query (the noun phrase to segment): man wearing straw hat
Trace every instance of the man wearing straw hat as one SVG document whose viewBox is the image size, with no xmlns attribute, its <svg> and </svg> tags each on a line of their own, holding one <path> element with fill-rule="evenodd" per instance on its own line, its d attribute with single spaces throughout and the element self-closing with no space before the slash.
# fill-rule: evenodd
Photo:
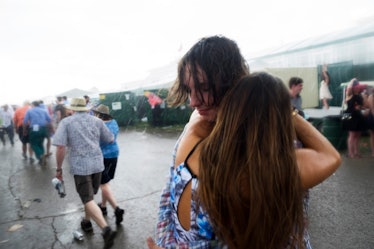
<svg viewBox="0 0 374 249">
<path fill-rule="evenodd" d="M 76 189 L 84 205 L 85 211 L 85 216 L 81 222 L 81 227 L 84 232 L 92 232 L 93 228 L 90 220 L 93 219 L 98 226 L 102 229 L 102 233 L 104 240 L 104 248 L 109 248 L 113 245 L 116 234 L 108 225 L 99 207 L 94 200 L 94 196 L 98 191 L 100 184 L 102 171 L 104 170 L 103 155 L 100 147 L 100 143 L 112 143 L 114 140 L 114 136 L 106 126 L 103 121 L 87 113 L 88 109 L 84 98 L 73 98 L 67 108 L 75 112 L 71 116 L 64 118 L 60 123 L 53 137 L 53 145 L 57 146 L 56 153 L 57 168 L 56 171 L 56 177 L 63 181 L 62 165 L 66 152 L 66 147 L 69 152 L 68 157 L 70 168 L 70 172 L 74 177 Z"/>
</svg>

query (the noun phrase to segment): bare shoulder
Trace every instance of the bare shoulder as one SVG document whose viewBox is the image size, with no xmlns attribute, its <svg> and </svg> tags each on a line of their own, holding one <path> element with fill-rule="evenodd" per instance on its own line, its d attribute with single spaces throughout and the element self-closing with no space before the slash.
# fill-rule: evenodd
<svg viewBox="0 0 374 249">
<path fill-rule="evenodd" d="M 181 140 L 180 141 L 176 155 L 175 166 L 179 165 L 180 163 L 184 161 L 189 153 L 198 142 L 207 137 L 210 133 L 212 129 L 213 125 L 213 123 L 207 121 L 202 118 L 200 117 L 202 116 L 197 115 L 190 119 L 189 123 L 187 125 L 183 136 Z"/>
</svg>

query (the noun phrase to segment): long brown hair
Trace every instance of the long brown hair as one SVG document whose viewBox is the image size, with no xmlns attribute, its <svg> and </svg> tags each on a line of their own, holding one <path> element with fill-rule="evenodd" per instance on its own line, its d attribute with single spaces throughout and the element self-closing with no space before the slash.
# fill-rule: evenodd
<svg viewBox="0 0 374 249">
<path fill-rule="evenodd" d="M 218 237 L 222 240 L 231 248 L 245 248 L 264 249 L 281 248 L 290 243 L 303 248 L 302 241 L 304 226 L 302 201 L 303 195 L 300 178 L 297 166 L 294 143 L 295 133 L 292 118 L 289 93 L 285 85 L 278 79 L 266 73 L 253 73 L 238 82 L 222 101 L 218 114 L 216 124 L 211 133 L 202 144 L 199 172 L 199 195 L 201 203 L 208 213 L 211 222 Z"/>
</svg>

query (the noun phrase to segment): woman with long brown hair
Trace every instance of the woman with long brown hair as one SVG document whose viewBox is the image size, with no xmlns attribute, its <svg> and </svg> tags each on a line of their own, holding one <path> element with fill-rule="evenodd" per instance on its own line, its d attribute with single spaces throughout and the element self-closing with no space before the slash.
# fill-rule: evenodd
<svg viewBox="0 0 374 249">
<path fill-rule="evenodd" d="M 199 185 L 197 194 L 202 206 L 207 212 L 214 231 L 218 238 L 231 248 L 304 248 L 303 234 L 304 230 L 303 200 L 304 190 L 316 185 L 325 179 L 335 171 L 340 164 L 340 155 L 328 141 L 310 124 L 298 115 L 293 115 L 290 103 L 288 90 L 280 80 L 266 73 L 255 73 L 245 77 L 235 85 L 222 101 L 213 130 L 197 149 L 200 158 L 198 172 Z M 295 142 L 296 136 L 306 148 L 295 149 Z"/>
</svg>

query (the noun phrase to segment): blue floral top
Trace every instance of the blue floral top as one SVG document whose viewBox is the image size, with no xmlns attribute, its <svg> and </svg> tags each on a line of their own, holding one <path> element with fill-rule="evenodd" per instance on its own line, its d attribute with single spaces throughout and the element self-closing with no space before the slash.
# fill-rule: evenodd
<svg viewBox="0 0 374 249">
<path fill-rule="evenodd" d="M 190 156 L 194 151 L 196 147 L 196 145 L 189 154 L 184 162 L 182 163 L 172 171 L 172 180 L 170 188 L 170 195 L 171 203 L 173 208 L 172 212 L 172 216 L 174 220 L 175 226 L 174 234 L 177 242 L 183 242 L 201 240 L 211 240 L 215 237 L 211 226 L 208 219 L 207 214 L 196 201 L 196 190 L 198 185 L 198 181 L 196 176 L 191 171 L 188 165 L 187 161 Z M 185 188 L 190 182 L 192 191 L 190 216 L 191 218 L 191 225 L 190 230 L 186 231 L 182 226 L 179 221 L 177 213 L 177 209 L 179 204 L 180 198 Z"/>
<path fill-rule="evenodd" d="M 185 129 L 176 143 L 173 153 L 172 161 L 168 177 L 167 178 L 166 185 L 163 189 L 161 194 L 156 232 L 156 241 L 157 245 L 167 249 L 206 249 L 217 248 L 222 249 L 228 247 L 221 242 L 219 242 L 212 232 L 213 237 L 209 239 L 209 232 L 204 231 L 211 231 L 210 223 L 204 223 L 209 221 L 205 211 L 200 208 L 198 209 L 194 200 L 198 183 L 197 178 L 193 178 L 193 174 L 189 173 L 192 181 L 191 214 L 191 228 L 188 232 L 182 228 L 177 216 L 176 209 L 179 203 L 179 199 L 184 188 L 188 183 L 187 171 L 190 172 L 188 164 L 182 163 L 176 168 L 174 168 L 174 164 L 176 156 L 176 152 L 178 148 L 180 141 L 184 134 Z M 308 218 L 309 196 L 309 189 L 305 193 L 303 201 L 305 221 L 307 223 Z M 306 249 L 312 249 L 310 242 L 310 238 L 306 227 L 305 226 L 303 242 Z M 299 141 L 295 142 L 295 148 L 300 148 L 303 146 Z M 298 249 L 295 246 L 287 245 L 285 249 Z M 193 236 L 200 239 L 192 240 L 185 240 L 188 238 L 193 238 Z M 174 189 L 177 188 L 183 190 L 181 192 Z"/>
</svg>

